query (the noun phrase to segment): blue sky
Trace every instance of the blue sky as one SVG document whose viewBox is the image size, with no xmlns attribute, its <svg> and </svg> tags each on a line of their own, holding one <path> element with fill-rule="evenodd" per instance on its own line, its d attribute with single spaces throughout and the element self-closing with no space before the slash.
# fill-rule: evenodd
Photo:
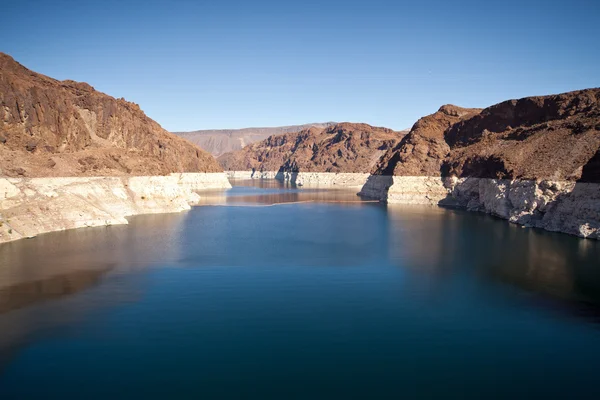
<svg viewBox="0 0 600 400">
<path fill-rule="evenodd" d="M 267 126 L 326 121 L 356 121 L 398 129 L 410 127 L 419 117 L 433 112 L 445 103 L 481 108 L 506 99 L 600 86 L 600 2 L 575 0 L 561 2 L 532 0 L 487 2 L 481 1 L 283 1 L 24 1 L 4 3 L 0 17 L 1 50 L 31 69 L 56 78 L 83 81 L 108 94 L 133 101 L 169 131 Z"/>
</svg>

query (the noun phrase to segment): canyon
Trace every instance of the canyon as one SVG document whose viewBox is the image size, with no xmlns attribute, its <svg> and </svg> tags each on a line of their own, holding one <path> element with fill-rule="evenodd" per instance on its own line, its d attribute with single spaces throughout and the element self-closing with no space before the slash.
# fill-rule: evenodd
<svg viewBox="0 0 600 400">
<path fill-rule="evenodd" d="M 408 133 L 381 130 L 391 136 L 371 153 L 371 138 L 361 134 L 353 136 L 354 144 L 346 137 L 340 150 L 330 144 L 339 142 L 347 125 L 342 123 L 321 131 L 308 130 L 294 135 L 274 136 L 239 151 L 221 156 L 219 160 L 230 177 L 261 178 L 274 178 L 299 184 L 358 187 L 362 185 L 358 195 L 392 204 L 418 204 L 460 208 L 492 215 L 526 227 L 534 227 L 594 239 L 600 239 L 600 89 L 588 89 L 555 95 L 530 97 L 502 102 L 484 109 L 465 108 L 445 104 L 436 112 L 418 120 Z M 348 174 L 355 174 L 353 179 L 348 179 Z M 358 148 L 362 151 L 346 151 Z"/>
<path fill-rule="evenodd" d="M 138 105 L 97 91 L 86 83 L 56 80 L 28 69 L 6 54 L 0 53 L 0 243 L 53 231 L 86 226 L 121 224 L 128 223 L 125 217 L 139 214 L 163 212 L 177 212 L 188 209 L 198 200 L 197 190 L 230 187 L 227 177 L 213 157 L 193 144 L 166 131 L 157 123 L 145 115 Z"/>
<path fill-rule="evenodd" d="M 246 134 L 256 139 L 268 134 L 266 138 L 215 158 L 194 144 L 167 131 L 143 113 L 138 105 L 97 91 L 86 83 L 56 80 L 27 69 L 7 55 L 0 53 L 0 243 L 51 231 L 80 227 L 128 223 L 126 217 L 141 213 L 180 212 L 199 202 L 198 190 L 231 188 L 228 179 L 275 179 L 299 186 L 355 189 L 360 196 L 392 204 L 416 204 L 459 208 L 490 214 L 522 226 L 539 228 L 600 240 L 600 89 L 587 89 L 555 95 L 529 97 L 507 101 L 482 109 L 444 105 L 432 114 L 419 119 L 410 130 L 400 131 L 359 123 L 341 122 L 249 130 L 197 132 L 198 137 L 228 136 L 244 144 Z M 215 154 L 231 147 L 216 145 L 210 150 Z"/>
</svg>

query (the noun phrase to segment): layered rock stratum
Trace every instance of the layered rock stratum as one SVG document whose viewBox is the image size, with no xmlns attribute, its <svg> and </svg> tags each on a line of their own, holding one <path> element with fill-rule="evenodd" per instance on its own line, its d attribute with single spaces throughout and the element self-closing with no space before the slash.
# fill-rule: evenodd
<svg viewBox="0 0 600 400">
<path fill-rule="evenodd" d="M 196 189 L 231 187 L 220 166 L 212 156 L 193 144 L 166 131 L 157 123 L 145 115 L 138 105 L 97 91 L 86 83 L 56 80 L 29 70 L 5 54 L 0 53 L 0 243 L 46 232 L 79 227 L 127 223 L 125 217 L 142 213 L 175 212 L 187 209 L 198 200 Z"/>
<path fill-rule="evenodd" d="M 327 122 L 323 123 L 315 123 L 275 127 L 264 127 L 233 129 L 201 130 L 186 132 L 173 132 L 177 135 L 188 140 L 217 157 L 225 153 L 239 150 L 252 143 L 266 139 L 270 136 L 296 132 L 313 127 L 318 128 L 325 128 L 334 125 L 334 122 Z"/>
<path fill-rule="evenodd" d="M 481 110 L 464 108 L 448 105 L 433 114 L 419 120 L 404 139 L 381 159 L 361 191 L 362 195 L 381 199 L 390 203 L 433 204 L 462 207 L 495 215 L 520 224 L 592 238 L 600 238 L 600 89 L 588 89 L 555 95 L 531 97 L 503 102 Z"/>
</svg>

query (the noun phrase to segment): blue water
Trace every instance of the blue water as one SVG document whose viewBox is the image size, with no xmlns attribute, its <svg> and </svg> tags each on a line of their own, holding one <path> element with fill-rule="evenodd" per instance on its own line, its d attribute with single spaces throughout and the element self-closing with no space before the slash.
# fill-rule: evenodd
<svg viewBox="0 0 600 400">
<path fill-rule="evenodd" d="M 423 398 L 600 398 L 598 374 L 600 362 L 600 243 L 519 227 L 483 215 L 426 207 L 396 207 L 360 202 L 352 192 L 249 186 L 246 182 L 227 193 L 207 195 L 216 206 L 197 207 L 187 213 L 135 217 L 130 225 L 59 232 L 0 246 L 0 399 L 46 398 L 230 398 L 234 399 Z"/>
</svg>

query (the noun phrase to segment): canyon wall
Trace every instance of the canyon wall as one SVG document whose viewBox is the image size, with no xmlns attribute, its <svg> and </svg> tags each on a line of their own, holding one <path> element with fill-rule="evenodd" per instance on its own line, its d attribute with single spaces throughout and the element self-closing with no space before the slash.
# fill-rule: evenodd
<svg viewBox="0 0 600 400">
<path fill-rule="evenodd" d="M 0 52 L 0 243 L 52 231 L 81 227 L 127 223 L 126 216 L 149 213 L 176 212 L 188 209 L 199 199 L 196 190 L 231 187 L 220 166 L 212 156 L 189 142 L 165 131 L 160 125 L 145 115 L 138 105 L 97 91 L 87 83 L 57 80 L 29 70 L 7 55 Z"/>
<path fill-rule="evenodd" d="M 162 175 L 177 172 L 221 172 L 222 168 L 211 155 L 191 143 L 164 130 L 158 123 L 147 117 L 137 104 L 114 98 L 98 91 L 86 83 L 67 80 L 60 81 L 29 70 L 5 54 L 0 53 L 0 176 L 12 177 Z"/>
<path fill-rule="evenodd" d="M 440 205 L 487 213 L 524 226 L 541 228 L 589 238 L 600 239 L 600 89 L 588 89 L 556 95 L 535 97 L 506 101 L 482 110 L 445 106 L 433 114 L 420 119 L 400 143 L 384 155 L 361 190 L 359 195 L 391 203 Z"/>
<path fill-rule="evenodd" d="M 397 132 L 390 129 L 355 123 L 341 123 L 324 127 L 313 127 L 298 132 L 272 136 L 263 141 L 252 144 L 239 151 L 222 155 L 218 159 L 230 177 L 241 178 L 273 178 L 302 186 L 359 187 L 365 183 L 370 171 L 385 152 L 392 149 L 404 135 L 403 131 Z"/>
</svg>

